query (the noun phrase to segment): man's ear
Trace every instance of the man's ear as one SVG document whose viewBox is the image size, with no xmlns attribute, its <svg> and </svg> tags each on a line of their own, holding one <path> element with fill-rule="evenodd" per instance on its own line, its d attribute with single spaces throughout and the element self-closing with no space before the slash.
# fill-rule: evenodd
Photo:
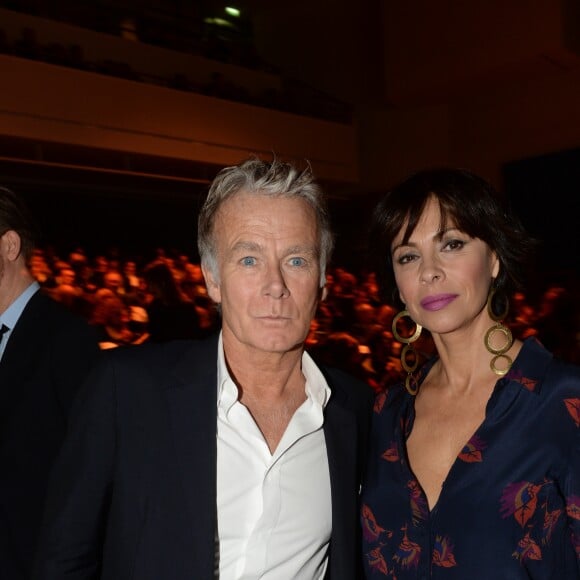
<svg viewBox="0 0 580 580">
<path fill-rule="evenodd" d="M 217 304 L 221 304 L 221 293 L 220 286 L 212 270 L 203 265 L 201 265 L 202 271 L 205 281 L 208 294 L 213 301 Z"/>
<path fill-rule="evenodd" d="M 326 285 L 321 288 L 320 301 L 325 301 L 328 295 L 328 289 Z"/>
<path fill-rule="evenodd" d="M 19 235 L 16 231 L 12 230 L 8 230 L 3 234 L 1 238 L 2 250 L 2 254 L 4 258 L 10 261 L 14 261 L 20 256 L 21 252 L 21 239 Z"/>
</svg>

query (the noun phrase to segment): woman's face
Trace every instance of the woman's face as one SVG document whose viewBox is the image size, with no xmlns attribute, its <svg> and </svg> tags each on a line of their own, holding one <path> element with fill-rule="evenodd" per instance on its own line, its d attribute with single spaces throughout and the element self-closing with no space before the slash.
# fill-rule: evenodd
<svg viewBox="0 0 580 580">
<path fill-rule="evenodd" d="M 453 223 L 441 225 L 441 214 L 438 200 L 433 196 L 429 199 L 419 222 L 407 243 L 403 244 L 404 226 L 393 242 L 391 249 L 394 272 L 400 297 L 415 322 L 425 327 L 433 333 L 447 333 L 465 327 L 480 315 L 485 306 L 491 281 L 499 273 L 499 260 L 486 243 L 477 238 L 473 238 L 456 228 Z"/>
</svg>

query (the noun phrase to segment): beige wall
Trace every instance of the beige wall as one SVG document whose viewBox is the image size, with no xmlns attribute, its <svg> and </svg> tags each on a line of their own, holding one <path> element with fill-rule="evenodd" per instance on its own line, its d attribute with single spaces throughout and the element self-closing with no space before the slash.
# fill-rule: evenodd
<svg viewBox="0 0 580 580">
<path fill-rule="evenodd" d="M 500 188 L 502 164 L 512 161 L 568 149 L 580 148 L 580 69 L 573 70 L 525 82 L 450 104 L 414 106 L 366 110 L 361 121 L 361 174 L 365 185 L 372 189 L 388 186 L 402 178 L 408 173 L 427 166 L 450 164 L 466 167 L 482 174 Z"/>
<path fill-rule="evenodd" d="M 0 95 L 0 133 L 53 139 L 217 163 L 230 163 L 249 151 L 275 151 L 291 158 L 309 158 L 321 177 L 347 186 L 342 193 L 354 196 L 387 187 L 410 172 L 428 166 L 447 164 L 469 167 L 501 186 L 501 167 L 506 162 L 580 146 L 580 3 L 576 0 L 445 0 L 435 3 L 430 0 L 366 0 L 349 14 L 341 2 L 299 0 L 289 16 L 264 7 L 257 25 L 257 41 L 263 55 L 288 66 L 294 76 L 356 105 L 357 123 L 346 126 L 126 81 L 32 63 L 14 65 L 7 56 L 0 59 L 0 73 L 8 82 Z M 152 74 L 186 66 L 177 54 L 90 32 L 84 35 L 87 57 L 95 59 L 116 56 L 131 61 L 136 68 L 149 67 Z M 231 68 L 237 82 L 257 89 L 281 83 L 279 77 Z M 187 59 L 192 74 L 207 75 L 209 62 Z M 75 41 L 78 28 L 58 28 L 63 42 Z M 52 28 L 46 22 L 39 28 L 40 41 L 51 40 Z M 12 13 L 12 35 L 25 22 Z"/>
<path fill-rule="evenodd" d="M 235 163 L 252 154 L 269 156 L 273 152 L 282 158 L 300 163 L 309 159 L 320 178 L 354 183 L 358 180 L 356 126 L 334 123 L 172 89 L 6 56 L 0 54 L 0 78 L 10 79 L 0 92 L 0 136 L 60 143 L 172 158 L 219 165 Z"/>
<path fill-rule="evenodd" d="M 501 167 L 506 162 L 580 146 L 580 59 L 576 51 L 580 34 L 578 9 L 573 1 L 535 0 L 452 2 L 420 2 L 404 3 L 388 0 L 381 3 L 384 24 L 385 83 L 384 100 L 380 106 L 361 105 L 359 109 L 361 132 L 360 162 L 363 187 L 380 190 L 421 167 L 443 164 L 464 166 L 480 173 L 501 187 Z"/>
</svg>

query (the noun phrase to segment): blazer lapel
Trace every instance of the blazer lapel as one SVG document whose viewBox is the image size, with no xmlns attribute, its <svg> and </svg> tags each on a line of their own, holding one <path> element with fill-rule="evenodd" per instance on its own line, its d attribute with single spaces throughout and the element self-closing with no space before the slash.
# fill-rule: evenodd
<svg viewBox="0 0 580 580">
<path fill-rule="evenodd" d="M 216 512 L 216 469 L 217 453 L 216 449 L 217 407 L 217 338 L 197 343 L 185 353 L 174 369 L 173 382 L 167 386 L 166 390 L 172 434 L 186 501 L 185 507 L 203 538 L 199 545 L 199 553 L 192 554 L 192 559 L 208 571 L 207 577 L 211 577 L 213 570 L 216 531 L 217 527 Z"/>
<path fill-rule="evenodd" d="M 326 408 L 325 415 L 324 429 L 328 458 L 331 485 L 332 505 L 332 531 L 329 566 L 331 577 L 335 580 L 343 577 L 341 570 L 348 571 L 353 569 L 353 559 L 356 547 L 351 545 L 356 537 L 358 484 L 357 477 L 357 432 L 355 415 L 344 407 L 340 399 L 342 392 L 334 390 Z"/>
</svg>

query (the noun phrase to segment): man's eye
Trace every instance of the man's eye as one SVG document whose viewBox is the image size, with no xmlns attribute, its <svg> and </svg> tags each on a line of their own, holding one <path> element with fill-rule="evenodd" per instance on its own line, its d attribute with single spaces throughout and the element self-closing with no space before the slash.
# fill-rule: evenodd
<svg viewBox="0 0 580 580">
<path fill-rule="evenodd" d="M 298 257 L 294 257 L 290 259 L 290 264 L 295 267 L 297 267 L 301 266 L 305 264 L 305 262 L 304 258 Z"/>
<path fill-rule="evenodd" d="M 244 257 L 243 259 L 242 257 L 241 263 L 245 266 L 251 266 L 255 264 L 256 263 L 256 259 L 252 257 Z"/>
</svg>

